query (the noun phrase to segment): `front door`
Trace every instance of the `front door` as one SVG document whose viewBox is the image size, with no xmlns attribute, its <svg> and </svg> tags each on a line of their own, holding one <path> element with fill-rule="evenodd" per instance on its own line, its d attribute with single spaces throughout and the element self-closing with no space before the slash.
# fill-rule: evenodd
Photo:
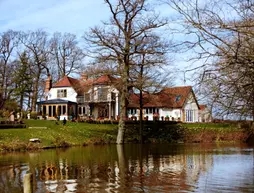
<svg viewBox="0 0 254 193">
<path fill-rule="evenodd" d="M 109 113 L 108 105 L 106 104 L 100 104 L 98 107 L 98 117 L 101 118 L 108 118 L 109 116 L 108 112 Z"/>
</svg>

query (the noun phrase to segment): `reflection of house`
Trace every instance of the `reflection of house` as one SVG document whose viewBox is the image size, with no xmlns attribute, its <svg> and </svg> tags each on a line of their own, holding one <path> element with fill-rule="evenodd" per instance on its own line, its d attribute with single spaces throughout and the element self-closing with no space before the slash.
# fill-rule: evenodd
<svg viewBox="0 0 254 193">
<path fill-rule="evenodd" d="M 48 79 L 45 86 L 46 100 L 38 102 L 40 112 L 49 119 L 57 118 L 58 116 L 61 121 L 64 117 L 68 119 L 89 116 L 95 119 L 117 119 L 120 111 L 119 98 L 119 80 L 109 75 L 105 75 L 95 79 L 90 79 L 84 76 L 80 79 L 76 79 L 66 76 L 64 77 L 52 86 L 50 76 Z M 161 120 L 163 119 L 167 120 L 177 120 L 187 122 L 198 122 L 200 115 L 200 108 L 191 86 L 166 88 L 158 93 L 154 94 L 143 93 L 143 102 L 144 106 L 143 111 L 144 116 L 151 120 L 156 116 Z M 132 93 L 129 99 L 128 114 L 128 118 L 135 116 L 139 120 L 139 95 Z"/>
<path fill-rule="evenodd" d="M 147 188 L 148 192 L 161 192 L 196 192 L 196 186 L 199 180 L 203 177 L 205 172 L 212 168 L 213 160 L 213 156 L 208 154 L 203 153 L 199 154 L 186 153 L 182 154 L 178 154 L 168 155 L 155 156 L 155 155 L 147 157 L 147 159 L 139 160 L 136 162 L 133 161 L 128 163 L 128 168 L 135 168 L 134 172 L 133 170 L 134 175 L 129 175 L 132 177 L 132 181 L 137 182 L 140 180 L 140 176 L 142 176 L 142 186 Z M 151 191 L 156 190 L 158 191 Z"/>
</svg>

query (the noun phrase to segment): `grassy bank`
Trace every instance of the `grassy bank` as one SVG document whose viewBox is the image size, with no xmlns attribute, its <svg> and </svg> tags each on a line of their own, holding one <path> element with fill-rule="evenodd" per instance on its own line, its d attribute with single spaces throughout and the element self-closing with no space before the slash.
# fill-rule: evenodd
<svg viewBox="0 0 254 193">
<path fill-rule="evenodd" d="M 222 142 L 246 142 L 249 138 L 254 132 L 250 124 L 242 123 L 193 123 L 191 124 L 182 124 L 183 128 L 185 128 L 184 131 L 184 138 L 185 142 L 196 143 L 201 143 Z"/>
<path fill-rule="evenodd" d="M 2 151 L 25 150 L 43 148 L 64 147 L 71 146 L 92 144 L 110 142 L 115 142 L 116 138 L 117 130 L 117 125 L 105 124 L 107 125 L 99 124 L 92 124 L 84 123 L 68 122 L 64 125 L 60 122 L 40 120 L 25 120 L 26 128 L 14 129 L 13 128 L 0 130 L 0 148 Z M 39 138 L 41 142 L 39 143 L 30 142 L 28 141 L 33 138 Z"/>
<path fill-rule="evenodd" d="M 26 128 L 16 129 L 18 128 L 2 129 L 0 131 L 0 151 L 16 151 L 31 150 L 45 148 L 76 146 L 92 144 L 96 144 L 115 143 L 117 132 L 117 124 L 97 124 L 69 122 L 65 125 L 60 122 L 40 120 L 25 120 Z M 218 123 L 176 124 L 169 125 L 163 128 L 156 124 L 153 128 L 149 127 L 144 130 L 144 141 L 149 143 L 153 142 L 156 143 L 173 142 L 200 143 L 223 142 L 229 142 L 238 141 L 242 142 L 246 141 L 253 131 L 247 127 L 240 127 L 236 124 Z M 139 136 L 137 127 L 133 128 L 128 128 L 126 135 L 126 142 L 137 142 Z M 41 143 L 30 142 L 28 141 L 33 138 L 39 138 Z"/>
</svg>

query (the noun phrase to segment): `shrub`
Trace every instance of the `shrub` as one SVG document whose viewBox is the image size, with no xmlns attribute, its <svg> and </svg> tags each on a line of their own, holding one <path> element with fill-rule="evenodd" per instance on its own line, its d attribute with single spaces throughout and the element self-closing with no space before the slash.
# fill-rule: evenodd
<svg viewBox="0 0 254 193">
<path fill-rule="evenodd" d="M 70 147 L 71 145 L 71 144 L 67 142 L 59 136 L 60 137 L 56 137 L 53 142 L 52 142 L 55 147 Z"/>
<path fill-rule="evenodd" d="M 30 114 L 30 118 L 33 119 L 37 119 L 37 112 L 31 112 Z"/>
</svg>

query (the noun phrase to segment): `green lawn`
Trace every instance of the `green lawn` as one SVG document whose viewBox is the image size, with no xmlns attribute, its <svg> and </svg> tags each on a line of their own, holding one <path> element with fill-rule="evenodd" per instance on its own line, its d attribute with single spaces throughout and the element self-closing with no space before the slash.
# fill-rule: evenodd
<svg viewBox="0 0 254 193">
<path fill-rule="evenodd" d="M 117 125 L 109 124 L 94 124 L 84 123 L 68 122 L 65 126 L 61 122 L 42 120 L 25 120 L 25 124 L 27 125 L 27 128 L 13 129 L 0 129 L 0 143 L 3 149 L 7 148 L 10 149 L 14 149 L 18 146 L 23 146 L 24 150 L 28 145 L 32 146 L 36 145 L 34 144 L 28 143 L 30 138 L 39 138 L 42 142 L 36 146 L 40 145 L 40 147 L 49 147 L 75 145 L 82 145 L 92 143 L 103 143 L 111 142 L 116 140 L 117 129 Z"/>
<path fill-rule="evenodd" d="M 96 144 L 115 143 L 117 134 L 117 124 L 100 124 L 92 123 L 94 124 L 79 122 L 68 122 L 65 126 L 60 120 L 59 122 L 46 120 L 24 120 L 27 127 L 18 129 L 0 129 L 0 151 L 29 150 L 53 147 L 62 147 L 78 145 Z M 228 140 L 228 141 L 245 139 L 248 134 L 245 129 L 239 129 L 236 125 L 225 123 L 180 123 L 178 129 L 164 129 L 160 131 L 160 135 L 154 135 L 159 132 L 155 128 L 153 135 L 157 141 L 170 141 L 171 137 L 176 135 L 177 140 L 186 140 L 190 142 L 194 141 L 199 142 L 206 142 Z M 130 142 L 136 140 L 138 133 L 137 127 L 135 131 L 127 130 L 125 140 Z M 30 143 L 28 140 L 32 138 L 39 138 L 42 143 Z"/>
</svg>

